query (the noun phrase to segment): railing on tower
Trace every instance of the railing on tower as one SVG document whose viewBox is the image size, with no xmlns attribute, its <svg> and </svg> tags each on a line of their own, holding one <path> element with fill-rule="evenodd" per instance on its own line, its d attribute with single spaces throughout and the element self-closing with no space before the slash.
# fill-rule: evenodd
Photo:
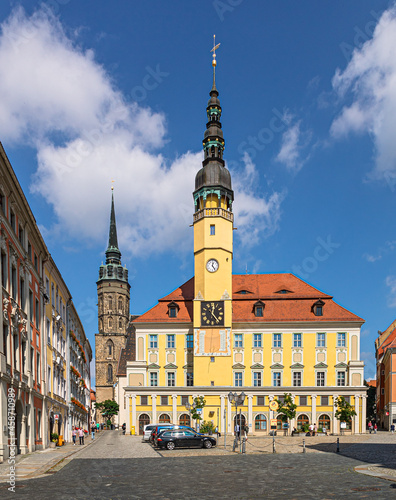
<svg viewBox="0 0 396 500">
<path fill-rule="evenodd" d="M 224 218 L 232 222 L 233 222 L 234 214 L 231 212 L 222 208 L 206 208 L 198 211 L 194 214 L 194 222 L 198 221 L 204 217 L 217 217 L 219 216 Z"/>
</svg>

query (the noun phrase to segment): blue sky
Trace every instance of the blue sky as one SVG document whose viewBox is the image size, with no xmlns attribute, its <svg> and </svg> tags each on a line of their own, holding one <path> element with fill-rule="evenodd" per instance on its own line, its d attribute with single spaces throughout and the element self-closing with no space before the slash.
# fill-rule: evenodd
<svg viewBox="0 0 396 500">
<path fill-rule="evenodd" d="M 0 138 L 31 206 L 49 248 L 71 292 L 92 347 L 97 329 L 96 281 L 107 243 L 112 180 L 114 188 L 120 249 L 131 276 L 131 313 L 140 314 L 193 275 L 192 195 L 195 174 L 202 159 L 201 145 L 206 121 L 205 110 L 212 79 L 211 53 L 214 32 L 221 45 L 217 53 L 217 85 L 223 110 L 222 122 L 226 143 L 225 156 L 234 181 L 236 225 L 233 272 L 242 273 L 293 272 L 333 297 L 337 302 L 364 318 L 361 349 L 368 379 L 375 375 L 373 343 L 378 330 L 384 330 L 396 317 L 396 229 L 394 224 L 396 179 L 396 60 L 394 53 L 396 38 L 396 8 L 393 2 L 376 0 L 275 2 L 253 0 L 151 1 L 49 0 L 43 3 L 28 1 L 0 3 Z"/>
</svg>

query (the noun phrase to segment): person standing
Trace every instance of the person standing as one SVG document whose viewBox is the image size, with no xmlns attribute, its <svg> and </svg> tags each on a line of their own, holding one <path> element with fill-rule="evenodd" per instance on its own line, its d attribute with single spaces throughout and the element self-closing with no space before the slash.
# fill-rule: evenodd
<svg viewBox="0 0 396 500">
<path fill-rule="evenodd" d="M 79 439 L 79 443 L 80 445 L 84 445 L 84 432 L 82 428 L 80 427 L 78 431 Z"/>
<path fill-rule="evenodd" d="M 374 432 L 376 435 L 377 431 L 377 425 L 375 422 L 374 427 Z"/>
<path fill-rule="evenodd" d="M 313 436 L 315 436 L 317 432 L 317 427 L 316 423 L 314 423 L 313 432 Z"/>
<path fill-rule="evenodd" d="M 75 447 L 76 443 L 76 439 L 77 433 L 75 426 L 73 426 L 72 429 L 72 434 L 73 444 Z"/>
<path fill-rule="evenodd" d="M 235 426 L 235 433 L 237 438 L 239 439 L 240 431 L 240 427 L 238 423 Z"/>
<path fill-rule="evenodd" d="M 395 423 L 394 425 L 392 422 L 391 427 L 390 429 L 392 434 L 394 433 L 395 429 Z"/>
<path fill-rule="evenodd" d="M 370 420 L 368 424 L 368 429 L 370 434 L 372 433 L 373 425 L 372 427 L 372 423 Z"/>
</svg>

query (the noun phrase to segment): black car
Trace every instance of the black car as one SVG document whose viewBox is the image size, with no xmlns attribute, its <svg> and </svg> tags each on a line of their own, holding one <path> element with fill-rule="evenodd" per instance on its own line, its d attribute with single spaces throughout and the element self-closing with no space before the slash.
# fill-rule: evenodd
<svg viewBox="0 0 396 500">
<path fill-rule="evenodd" d="M 155 442 L 156 437 L 162 432 L 166 430 L 168 431 L 175 430 L 186 429 L 191 430 L 195 432 L 192 428 L 187 426 L 174 424 L 163 424 L 165 425 L 157 424 L 159 425 L 154 426 L 151 432 L 151 434 L 149 439 L 150 443 L 154 444 Z"/>
<path fill-rule="evenodd" d="M 163 430 L 155 439 L 155 446 L 162 448 L 167 448 L 168 450 L 172 450 L 176 447 L 198 447 L 211 448 L 216 445 L 216 439 L 210 436 L 207 436 L 188 429 L 180 429 L 176 430 Z"/>
</svg>

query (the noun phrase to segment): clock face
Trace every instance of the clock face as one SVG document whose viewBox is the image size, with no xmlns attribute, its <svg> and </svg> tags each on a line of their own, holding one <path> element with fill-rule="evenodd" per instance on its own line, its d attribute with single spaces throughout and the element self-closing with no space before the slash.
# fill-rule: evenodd
<svg viewBox="0 0 396 500">
<path fill-rule="evenodd" d="M 219 267 L 219 264 L 217 260 L 215 259 L 211 259 L 207 261 L 206 265 L 206 269 L 210 272 L 212 272 L 212 273 L 217 271 Z"/>
<path fill-rule="evenodd" d="M 201 303 L 201 324 L 204 326 L 224 326 L 224 302 L 220 301 L 206 301 Z"/>
</svg>

